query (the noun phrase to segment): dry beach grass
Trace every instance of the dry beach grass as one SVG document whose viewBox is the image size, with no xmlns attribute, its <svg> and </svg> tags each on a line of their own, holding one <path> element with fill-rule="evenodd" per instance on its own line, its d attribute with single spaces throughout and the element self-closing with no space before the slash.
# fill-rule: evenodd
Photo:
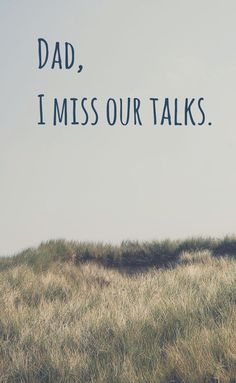
<svg viewBox="0 0 236 383">
<path fill-rule="evenodd" d="M 58 241 L 44 244 L 38 249 L 31 249 L 11 259 L 1 259 L 0 266 L 0 383 L 33 382 L 126 383 L 200 383 L 209 382 L 236 383 L 236 262 L 233 256 L 213 254 L 212 249 L 205 249 L 179 252 L 174 264 L 159 268 L 151 262 L 151 267 L 142 273 L 136 268 L 134 274 L 120 272 L 120 266 L 112 267 L 90 261 L 78 262 L 78 252 L 81 247 L 75 248 L 77 244 Z M 50 249 L 46 263 L 42 261 L 47 254 L 41 249 Z M 89 244 L 87 251 L 92 250 Z M 40 259 L 40 251 L 44 254 Z"/>
</svg>

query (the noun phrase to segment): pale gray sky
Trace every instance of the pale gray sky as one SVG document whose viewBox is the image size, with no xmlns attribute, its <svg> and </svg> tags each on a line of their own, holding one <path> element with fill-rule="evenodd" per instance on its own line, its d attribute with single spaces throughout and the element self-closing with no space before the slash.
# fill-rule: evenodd
<svg viewBox="0 0 236 383">
<path fill-rule="evenodd" d="M 1 41 L 0 102 L 0 255 L 6 255 L 51 238 L 118 242 L 123 239 L 152 239 L 186 237 L 194 235 L 220 236 L 234 233 L 236 221 L 236 133 L 235 128 L 236 76 L 236 22 L 236 0 L 72 0 L 68 1 L 60 0 L 0 0 L 0 37 Z M 99 127 L 54 127 L 49 124 L 44 128 L 37 126 L 38 114 L 37 94 L 44 93 L 49 97 L 96 97 L 102 100 L 111 97 L 139 97 L 145 99 L 149 97 L 205 97 L 207 118 L 213 123 L 212 127 L 153 127 L 147 117 L 149 112 L 146 104 L 143 111 L 146 121 L 142 128 L 107 127 L 100 119 Z M 68 41 L 79 47 L 80 59 L 85 68 L 79 76 L 75 71 L 38 70 L 37 40 L 41 36 L 51 43 Z M 48 102 L 47 114 L 52 108 Z"/>
</svg>

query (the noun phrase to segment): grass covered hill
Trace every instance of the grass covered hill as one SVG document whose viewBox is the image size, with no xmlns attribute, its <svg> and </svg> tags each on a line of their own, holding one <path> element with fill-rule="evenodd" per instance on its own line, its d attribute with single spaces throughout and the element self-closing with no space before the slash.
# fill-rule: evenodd
<svg viewBox="0 0 236 383">
<path fill-rule="evenodd" d="M 86 262 L 91 262 L 108 267 L 114 267 L 119 269 L 126 268 L 137 269 L 155 266 L 160 267 L 166 267 L 173 266 L 178 263 L 180 257 L 183 252 L 192 252 L 208 250 L 216 257 L 226 255 L 232 257 L 236 257 L 236 237 L 226 237 L 223 239 L 201 238 L 192 238 L 182 241 L 177 240 L 175 241 L 168 240 L 139 243 L 141 242 L 124 241 L 118 246 L 100 243 L 88 243 L 60 240 L 53 240 L 43 243 L 37 248 L 29 248 L 12 257 L 0 258 L 1 261 L 0 266 L 1 269 L 24 264 L 30 266 L 36 271 L 45 270 L 52 264 L 56 262 L 65 262 L 72 261 L 77 265 Z"/>
<path fill-rule="evenodd" d="M 222 240 L 200 238 L 183 241 L 168 241 L 145 243 L 125 242 L 118 246 L 60 241 L 51 241 L 41 244 L 37 249 L 28 249 L 13 257 L 0 259 L 0 383 L 78 382 L 87 383 L 236 383 L 236 238 L 226 238 Z"/>
</svg>

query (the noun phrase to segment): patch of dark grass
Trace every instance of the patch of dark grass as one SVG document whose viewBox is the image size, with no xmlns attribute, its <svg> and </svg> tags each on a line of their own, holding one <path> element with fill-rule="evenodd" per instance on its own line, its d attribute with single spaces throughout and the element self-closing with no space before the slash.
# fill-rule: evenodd
<svg viewBox="0 0 236 383">
<path fill-rule="evenodd" d="M 184 240 L 167 240 L 147 242 L 129 241 L 124 241 L 118 246 L 109 244 L 77 242 L 61 240 L 52 240 L 47 242 L 43 242 L 38 248 L 29 248 L 10 258 L 4 258 L 0 259 L 0 271 L 19 265 L 26 265 L 32 267 L 33 271 L 38 272 L 42 272 L 48 269 L 55 262 L 61 263 L 70 261 L 76 264 L 87 262 L 95 262 L 107 267 L 126 268 L 143 268 L 155 266 L 160 267 L 165 267 L 174 266 L 178 263 L 180 255 L 184 252 L 194 252 L 207 250 L 211 252 L 213 256 L 225 256 L 236 257 L 236 237 L 226 237 L 222 239 L 208 238 L 198 237 L 200 238 L 191 238 Z"/>
</svg>

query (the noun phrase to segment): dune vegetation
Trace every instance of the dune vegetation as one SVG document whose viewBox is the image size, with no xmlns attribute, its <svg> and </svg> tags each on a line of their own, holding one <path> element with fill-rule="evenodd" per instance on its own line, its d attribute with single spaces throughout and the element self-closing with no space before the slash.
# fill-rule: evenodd
<svg viewBox="0 0 236 383">
<path fill-rule="evenodd" d="M 43 243 L 37 248 L 25 250 L 14 256 L 0 259 L 0 383 L 37 383 L 41 382 L 56 383 L 62 382 L 101 383 L 236 383 L 236 238 L 226 238 L 222 240 L 197 238 L 184 241 L 140 242 L 124 242 L 119 246 L 101 244 L 68 242 L 60 240 Z"/>
</svg>

